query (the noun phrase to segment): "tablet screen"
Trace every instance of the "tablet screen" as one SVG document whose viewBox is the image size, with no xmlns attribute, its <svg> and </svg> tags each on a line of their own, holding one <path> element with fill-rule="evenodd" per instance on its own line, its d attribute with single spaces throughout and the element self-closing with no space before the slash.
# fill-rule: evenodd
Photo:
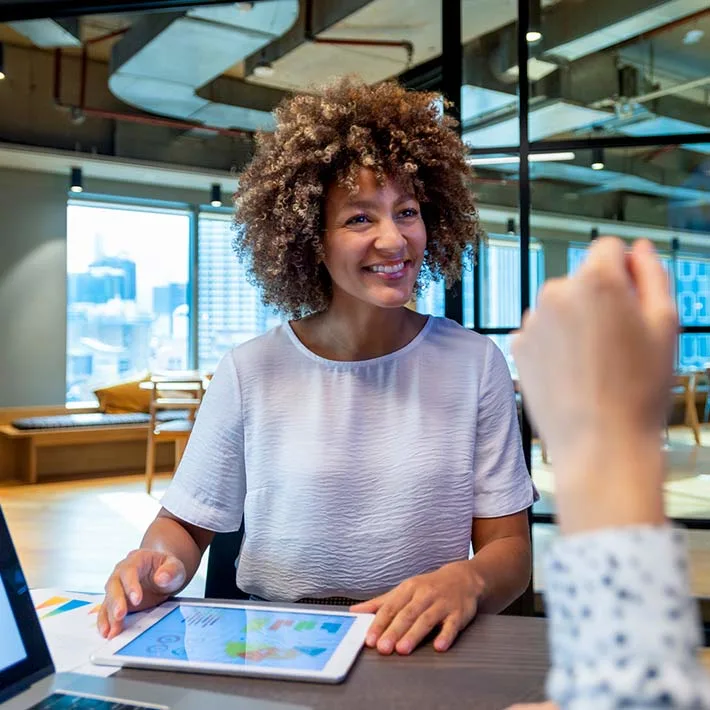
<svg viewBox="0 0 710 710">
<path fill-rule="evenodd" d="M 119 650 L 115 655 L 236 665 L 283 668 L 301 670 L 322 670 L 326 665 L 354 622 L 356 617 L 336 614 L 318 614 L 257 609 L 180 605 Z"/>
</svg>

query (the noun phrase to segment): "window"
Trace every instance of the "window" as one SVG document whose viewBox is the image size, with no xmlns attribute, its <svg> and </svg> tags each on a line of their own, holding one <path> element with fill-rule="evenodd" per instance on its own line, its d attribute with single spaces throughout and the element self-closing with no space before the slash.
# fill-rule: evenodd
<svg viewBox="0 0 710 710">
<path fill-rule="evenodd" d="M 238 259 L 232 248 L 233 233 L 231 216 L 212 213 L 201 213 L 198 222 L 198 362 L 200 369 L 213 371 L 220 359 L 229 349 L 262 333 L 280 322 L 280 317 L 262 303 L 259 291 L 247 281 L 246 268 Z"/>
<path fill-rule="evenodd" d="M 190 215 L 187 211 L 151 209 L 74 201 L 69 201 L 67 214 L 67 336 L 66 401 L 71 402 L 95 401 L 93 390 L 100 386 L 143 375 L 150 370 L 186 369 L 189 365 L 189 263 Z"/>
<path fill-rule="evenodd" d="M 516 238 L 510 238 L 500 235 L 490 235 L 488 242 L 482 245 L 480 252 L 482 281 L 481 288 L 481 311 L 483 328 L 516 328 L 520 325 L 521 312 L 520 289 L 520 245 Z M 531 239 L 530 250 L 530 305 L 534 308 L 539 288 L 544 279 L 544 256 L 542 246 Z"/>
<path fill-rule="evenodd" d="M 681 326 L 710 326 L 710 259 L 692 255 L 679 255 L 676 261 L 675 278 L 672 278 L 673 269 L 671 256 L 660 253 L 660 258 L 671 279 L 671 284 L 675 283 L 675 294 L 679 318 Z M 710 334 L 694 333 L 685 333 L 679 337 L 677 363 L 678 369 L 703 369 L 710 366 Z M 568 248 L 568 270 L 570 274 L 574 273 L 586 256 L 588 245 L 572 244 Z"/>
<path fill-rule="evenodd" d="M 582 264 L 586 257 L 589 248 L 588 244 L 573 243 L 568 246 L 567 253 L 567 269 L 568 275 L 573 275 Z"/>
<path fill-rule="evenodd" d="M 679 319 L 682 326 L 710 326 L 710 259 L 689 255 L 682 255 L 677 258 L 675 273 L 676 295 Z M 703 369 L 710 366 L 710 334 L 687 333 L 680 336 L 678 354 L 678 365 L 680 369 Z"/>
<path fill-rule="evenodd" d="M 433 281 L 416 297 L 416 309 L 418 313 L 429 314 L 435 316 L 445 316 L 445 294 L 446 292 L 444 280 L 440 281 Z"/>
</svg>

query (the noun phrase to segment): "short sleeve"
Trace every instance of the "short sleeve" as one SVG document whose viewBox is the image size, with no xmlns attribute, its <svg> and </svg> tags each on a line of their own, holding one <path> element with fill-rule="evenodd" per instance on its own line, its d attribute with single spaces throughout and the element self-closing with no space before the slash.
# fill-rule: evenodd
<svg viewBox="0 0 710 710">
<path fill-rule="evenodd" d="M 475 442 L 473 476 L 474 474 L 473 516 L 486 518 L 510 515 L 528 508 L 538 497 L 527 469 L 523 453 L 518 416 L 513 384 L 505 358 L 493 341 L 488 341 L 479 395 Z"/>
<path fill-rule="evenodd" d="M 172 481 L 161 502 L 164 508 L 184 521 L 215 532 L 235 531 L 240 527 L 246 490 L 244 454 L 244 436 L 240 387 L 233 356 L 230 351 L 220 362 L 208 387 L 197 415 L 184 455 Z"/>
</svg>

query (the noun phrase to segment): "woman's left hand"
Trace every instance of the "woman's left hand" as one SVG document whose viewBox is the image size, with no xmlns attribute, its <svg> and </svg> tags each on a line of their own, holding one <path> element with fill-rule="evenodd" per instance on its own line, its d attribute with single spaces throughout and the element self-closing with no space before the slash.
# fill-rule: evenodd
<svg viewBox="0 0 710 710">
<path fill-rule="evenodd" d="M 450 647 L 459 633 L 468 625 L 477 613 L 479 599 L 483 590 L 483 582 L 472 567 L 470 561 L 460 561 L 444 565 L 439 570 L 407 579 L 390 592 L 351 607 L 351 611 L 362 613 L 377 613 L 367 634 L 366 645 L 377 649 L 382 654 L 388 655 L 395 651 L 403 656 L 411 653 L 416 647 L 437 625 L 441 625 L 441 630 L 434 642 L 434 649 L 443 652 Z"/>
</svg>

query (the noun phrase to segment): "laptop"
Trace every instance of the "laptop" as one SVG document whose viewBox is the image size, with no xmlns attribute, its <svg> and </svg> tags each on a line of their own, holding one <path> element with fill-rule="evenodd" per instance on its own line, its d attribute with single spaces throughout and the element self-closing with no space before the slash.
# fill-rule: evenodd
<svg viewBox="0 0 710 710">
<path fill-rule="evenodd" d="M 205 710 L 307 710 L 302 706 L 294 705 L 144 682 L 131 681 L 113 677 L 103 678 L 73 673 L 56 673 L 40 623 L 3 514 L 0 507 L 0 710 Z"/>
</svg>

